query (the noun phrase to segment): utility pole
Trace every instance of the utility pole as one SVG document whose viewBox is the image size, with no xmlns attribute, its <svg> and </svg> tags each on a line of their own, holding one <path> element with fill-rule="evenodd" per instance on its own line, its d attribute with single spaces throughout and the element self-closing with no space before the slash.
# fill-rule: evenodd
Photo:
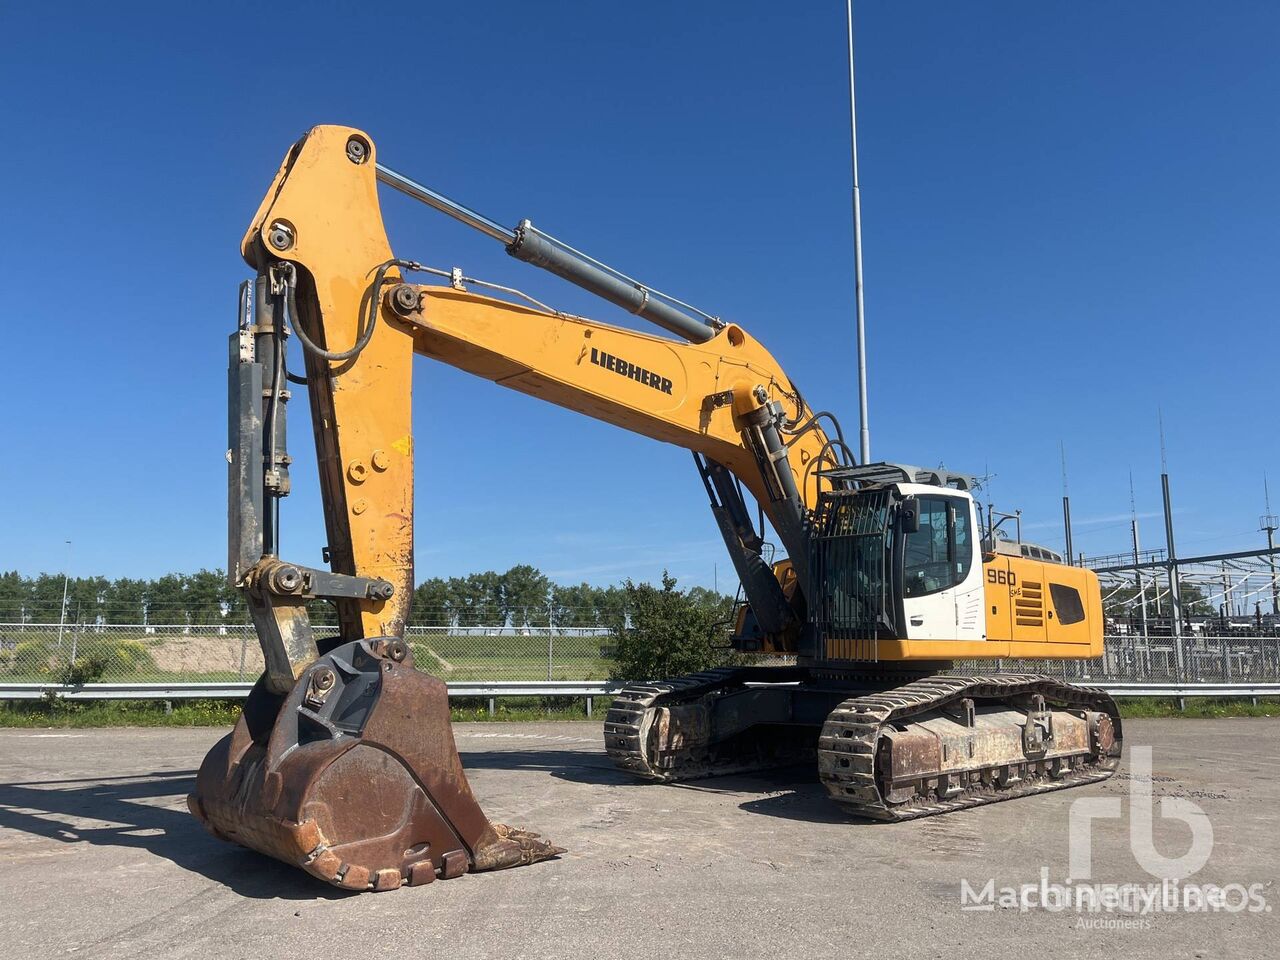
<svg viewBox="0 0 1280 960">
<path fill-rule="evenodd" d="M 1062 467 L 1063 505 L 1063 513 L 1065 537 L 1065 556 L 1068 564 L 1074 563 L 1071 521 L 1065 453 L 1065 446 L 1060 439 L 1060 450 Z"/>
<path fill-rule="evenodd" d="M 852 0 L 846 0 L 848 39 L 849 95 L 850 111 L 852 178 L 852 203 L 854 226 L 856 326 L 860 428 L 860 463 L 870 463 L 870 446 L 867 395 L 867 367 L 866 360 L 860 190 L 857 145 L 853 23 Z"/>
<path fill-rule="evenodd" d="M 1182 639 L 1182 607 L 1175 545 L 1169 480 L 1167 470 L 1167 460 L 1161 413 L 1159 423 L 1162 470 L 1161 479 L 1167 546 L 1167 567 L 1171 598 L 1171 616 L 1172 636 L 1177 667 L 1177 678 L 1180 682 L 1185 675 L 1184 653 Z"/>
<path fill-rule="evenodd" d="M 1221 570 L 1223 581 L 1224 590 L 1222 607 L 1223 613 L 1223 622 L 1224 636 L 1233 613 L 1232 582 L 1228 572 L 1228 567 L 1225 559 L 1221 564 Z"/>
<path fill-rule="evenodd" d="M 1138 565 L 1140 561 L 1140 549 L 1139 528 L 1134 495 L 1132 473 L 1130 473 L 1131 517 L 1132 546 L 1135 577 L 1140 602 L 1141 632 L 1144 639 L 1148 636 L 1148 625 L 1147 602 L 1145 590 L 1145 583 L 1141 569 Z"/>
<path fill-rule="evenodd" d="M 1276 515 L 1272 514 L 1269 501 L 1269 491 L 1266 474 L 1264 472 L 1264 485 L 1265 513 L 1260 519 L 1260 529 L 1266 532 L 1268 548 L 1271 552 L 1268 556 L 1268 560 L 1270 572 L 1273 604 L 1272 616 L 1280 616 L 1280 586 L 1277 582 L 1274 548 L 1274 533 L 1280 525 Z"/>
<path fill-rule="evenodd" d="M 69 570 L 71 562 L 71 547 L 72 543 L 69 539 L 65 541 L 68 548 L 67 553 L 67 568 L 64 572 L 64 587 L 61 606 L 58 639 L 57 644 L 60 650 L 62 644 L 66 612 L 69 578 Z"/>
</svg>

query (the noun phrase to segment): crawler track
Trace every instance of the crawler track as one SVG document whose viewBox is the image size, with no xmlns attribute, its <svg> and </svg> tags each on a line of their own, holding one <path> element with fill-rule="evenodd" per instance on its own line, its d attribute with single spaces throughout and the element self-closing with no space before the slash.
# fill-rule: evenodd
<svg viewBox="0 0 1280 960">
<path fill-rule="evenodd" d="M 837 804 L 853 815 L 884 821 L 907 820 L 1106 779 L 1117 768 L 1121 746 L 1120 719 L 1113 700 L 1103 691 L 1033 675 L 961 676 L 937 675 L 847 699 L 831 712 L 821 730 L 816 753 L 819 777 Z M 922 776 L 911 795 L 904 798 L 901 784 L 891 795 L 880 743 L 886 728 L 904 729 L 926 714 L 953 707 L 965 698 L 984 705 L 1003 704 L 1039 694 L 1050 709 L 1100 715 L 1087 752 L 1069 756 L 1004 762 L 952 771 L 947 782 Z M 798 739 L 756 728 L 722 743 L 696 742 L 686 749 L 657 752 L 652 728 L 664 708 L 710 700 L 743 689 L 746 679 L 763 679 L 757 671 L 725 668 L 660 682 L 629 685 L 615 698 L 604 725 L 606 751 L 620 769 L 651 780 L 671 781 L 746 772 L 797 763 L 814 754 L 812 748 L 797 748 Z"/>
<path fill-rule="evenodd" d="M 606 718 L 604 731 L 607 753 L 621 769 L 648 779 L 672 781 L 749 772 L 814 761 L 818 729 L 813 726 L 753 726 L 712 742 L 710 717 L 720 699 L 743 693 L 749 686 L 799 683 L 810 678 L 808 669 L 792 667 L 747 667 L 715 669 L 662 682 L 631 684 L 617 695 Z"/>
<path fill-rule="evenodd" d="M 1106 779 L 1117 769 L 1121 749 L 1120 719 L 1112 698 L 1106 692 L 1033 675 L 999 675 L 990 677 L 934 676 L 878 694 L 851 698 L 832 712 L 823 728 L 818 751 L 819 776 L 835 801 L 851 814 L 878 820 L 902 821 Z M 968 698 L 989 703 L 1039 693 L 1052 708 L 1100 713 L 1110 720 L 1111 730 L 1092 738 L 1091 752 L 1059 762 L 1030 760 L 1016 764 L 1000 764 L 963 770 L 961 790 L 939 797 L 936 779 L 922 778 L 913 797 L 901 802 L 888 802 L 879 742 L 887 724 L 910 724 L 913 719 Z"/>
</svg>

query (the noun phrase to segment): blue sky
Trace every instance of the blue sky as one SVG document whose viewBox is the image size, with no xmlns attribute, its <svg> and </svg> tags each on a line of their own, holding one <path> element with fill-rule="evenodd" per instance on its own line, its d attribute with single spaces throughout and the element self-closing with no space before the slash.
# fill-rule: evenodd
<svg viewBox="0 0 1280 960">
<path fill-rule="evenodd" d="M 286 148 L 313 123 L 359 125 L 376 139 L 382 160 L 507 224 L 524 218 L 670 292 L 740 323 L 769 345 L 815 405 L 836 410 L 856 435 L 843 3 L 551 4 L 6 5 L 0 12 L 0 109 L 9 143 L 1 153 L 0 316 L 5 334 L 0 568 L 61 570 L 73 539 L 72 572 L 145 576 L 225 562 L 225 345 L 244 268 L 237 243 Z M 1280 8 L 1271 3 L 883 3 L 858 3 L 858 71 L 873 456 L 996 475 L 988 493 L 1001 508 L 1023 508 L 1029 537 L 1061 543 L 1059 442 L 1066 446 L 1078 550 L 1099 554 L 1127 547 L 1130 469 L 1147 545 L 1160 541 L 1158 409 L 1163 413 L 1183 553 L 1255 547 L 1265 470 L 1280 496 L 1274 429 L 1276 354 Z M 665 565 L 687 584 L 726 585 L 729 568 L 688 455 L 421 360 L 416 367 L 419 577 L 534 563 L 561 581 L 656 578 Z M 394 194 L 383 205 L 396 253 L 517 286 L 562 308 L 629 325 L 631 318 L 504 254 L 497 245 Z M 323 536 L 304 417 L 291 423 L 297 494 L 286 504 L 285 554 L 317 565 Z"/>
</svg>

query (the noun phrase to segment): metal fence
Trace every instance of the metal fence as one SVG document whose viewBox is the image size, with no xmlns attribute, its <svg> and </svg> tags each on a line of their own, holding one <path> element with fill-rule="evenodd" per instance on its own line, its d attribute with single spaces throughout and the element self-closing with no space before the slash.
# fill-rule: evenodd
<svg viewBox="0 0 1280 960">
<path fill-rule="evenodd" d="M 0 623 L 0 685 L 24 683 L 55 684 L 242 684 L 254 681 L 261 670 L 261 656 L 253 628 L 248 625 L 77 625 Z M 549 681 L 604 681 L 614 665 L 614 638 L 607 627 L 456 626 L 452 627 L 410 627 L 406 632 L 417 666 L 461 689 L 483 683 Z M 1121 634 L 1107 636 L 1104 656 L 1089 660 L 1035 660 L 957 661 L 958 673 L 1020 672 L 1041 673 L 1079 683 L 1223 684 L 1280 682 L 1280 637 L 1247 635 L 1162 637 Z"/>
<path fill-rule="evenodd" d="M 1080 683 L 1105 684 L 1115 682 L 1196 684 L 1201 683 L 1280 682 L 1280 637 L 1259 635 L 1205 636 L 1191 633 L 1180 637 L 1118 634 L 1106 636 L 1103 657 L 1084 660 L 1040 659 L 1001 659 L 993 663 L 998 672 L 1038 673 Z M 956 661 L 956 673 L 983 673 L 993 670 L 992 661 Z"/>
<path fill-rule="evenodd" d="M 0 623 L 0 682 L 98 681 L 118 683 L 249 682 L 262 671 L 262 658 L 252 625 L 77 625 Z M 610 631 L 605 627 L 468 626 L 464 627 L 411 627 L 405 632 L 417 666 L 448 681 L 521 680 L 602 680 L 608 678 L 614 653 Z"/>
</svg>

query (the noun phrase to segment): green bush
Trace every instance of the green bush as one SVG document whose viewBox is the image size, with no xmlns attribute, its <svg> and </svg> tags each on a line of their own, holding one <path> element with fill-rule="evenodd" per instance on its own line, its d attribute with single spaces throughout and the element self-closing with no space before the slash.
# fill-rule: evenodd
<svg viewBox="0 0 1280 960">
<path fill-rule="evenodd" d="M 94 651 L 92 655 L 105 658 L 104 677 L 154 672 L 158 669 L 154 660 L 143 641 L 125 639 L 112 641 L 105 644 L 106 649 Z"/>
<path fill-rule="evenodd" d="M 630 626 L 620 624 L 614 627 L 616 664 L 610 676 L 616 680 L 654 680 L 678 676 L 732 663 L 735 659 L 727 646 L 731 600 L 695 589 L 684 593 L 676 589 L 677 581 L 664 571 L 661 589 L 646 583 L 636 584 L 629 580 L 624 584 Z"/>
<path fill-rule="evenodd" d="M 89 634 L 76 637 L 74 643 L 66 636 L 60 649 L 55 640 L 44 638 L 22 642 L 4 656 L 3 669 L 10 674 L 52 679 L 69 684 L 89 683 L 105 679 L 129 679 L 154 673 L 159 669 L 143 641 L 128 639 L 98 639 Z M 68 660 L 73 648 L 76 654 L 74 660 Z"/>
<path fill-rule="evenodd" d="M 69 661 L 59 673 L 58 678 L 63 684 L 78 685 L 95 682 L 102 678 L 110 663 L 107 657 L 95 654 Z"/>
</svg>

